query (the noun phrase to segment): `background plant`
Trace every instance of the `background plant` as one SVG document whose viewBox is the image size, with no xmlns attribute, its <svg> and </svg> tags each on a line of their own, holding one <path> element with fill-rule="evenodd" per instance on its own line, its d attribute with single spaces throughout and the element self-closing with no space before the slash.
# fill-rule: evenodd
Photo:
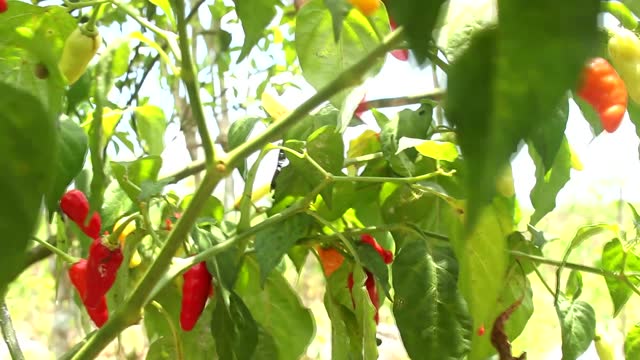
<svg viewBox="0 0 640 360">
<path fill-rule="evenodd" d="M 0 15 L 0 104 L 0 144 L 5 172 L 0 188 L 4 203 L 0 224 L 4 236 L 0 284 L 4 291 L 19 274 L 52 251 L 56 253 L 57 288 L 71 294 L 66 275 L 70 254 L 85 257 L 92 240 L 59 211 L 59 199 L 69 186 L 84 191 L 102 219 L 102 231 L 117 232 L 124 256 L 114 287 L 107 293 L 109 320 L 97 331 L 88 326 L 86 338 L 59 356 L 73 359 L 94 358 L 127 328 L 141 323 L 150 342 L 147 358 L 209 358 L 214 351 L 221 359 L 299 359 L 314 337 L 315 321 L 283 274 L 289 262 L 301 273 L 306 258 L 332 247 L 345 259 L 326 279 L 324 304 L 331 323 L 331 358 L 376 358 L 378 353 L 373 292 L 390 305 L 408 356 L 483 359 L 498 353 L 501 359 L 514 359 L 510 344 L 524 329 L 534 310 L 530 278 L 542 281 L 560 321 L 563 358 L 576 359 L 596 337 L 596 309 L 580 298 L 583 272 L 604 277 L 617 315 L 638 289 L 636 239 L 613 224 L 587 224 L 575 229 L 560 258 L 545 257 L 542 252 L 548 241 L 536 224 L 555 208 L 556 197 L 578 164 L 565 135 L 570 100 L 578 104 L 595 135 L 603 131 L 599 116 L 576 96 L 584 63 L 595 56 L 607 58 L 608 29 L 597 21 L 600 12 L 610 13 L 631 31 L 637 27 L 635 2 L 555 1 L 481 3 L 473 12 L 464 1 L 389 1 L 362 12 L 345 1 L 314 0 L 285 3 L 274 1 L 95 1 L 31 4 L 9 0 L 8 10 Z M 429 67 L 446 79 L 446 86 L 425 84 L 422 94 L 401 94 L 391 99 L 365 99 L 367 80 L 378 75 L 389 51 L 410 49 L 413 60 L 406 66 Z M 58 66 L 66 39 L 82 21 L 96 26 L 105 40 L 86 73 L 69 87 Z M 215 290 L 194 328 L 185 332 L 179 325 L 183 272 L 205 261 Z M 523 222 L 515 199 L 509 159 L 525 143 L 537 168 L 531 198 L 535 213 Z M 165 133 L 179 130 L 192 163 L 167 176 Z M 572 254 L 595 236 L 608 236 L 599 265 L 574 263 Z M 280 103 L 275 95 L 297 86 L 311 86 L 316 92 L 298 106 Z M 362 234 L 372 234 L 384 249 L 394 250 L 394 261 L 387 265 L 372 247 L 359 241 Z M 2 330 L 14 358 L 22 356 L 6 311 L 2 313 Z M 624 350 L 627 358 L 638 358 L 638 326 L 627 331 Z M 277 153 L 283 161 L 272 181 L 260 179 L 264 166 Z M 172 95 L 174 112 L 167 115 L 154 97 L 160 93 Z M 388 117 L 377 108 L 414 105 Z M 353 113 L 371 110 L 376 123 L 366 123 Z M 629 119 L 639 121 L 637 103 L 627 102 Z M 124 218 L 134 216 L 135 228 L 118 229 Z M 553 278 L 538 269 L 541 263 L 554 267 Z M 177 184 L 195 189 L 192 194 L 179 194 Z M 347 142 L 345 133 L 357 131 L 357 137 Z M 371 289 L 368 273 L 373 274 L 377 288 Z M 230 30 L 239 20 L 243 32 Z M 347 292 L 350 273 L 355 286 Z"/>
</svg>

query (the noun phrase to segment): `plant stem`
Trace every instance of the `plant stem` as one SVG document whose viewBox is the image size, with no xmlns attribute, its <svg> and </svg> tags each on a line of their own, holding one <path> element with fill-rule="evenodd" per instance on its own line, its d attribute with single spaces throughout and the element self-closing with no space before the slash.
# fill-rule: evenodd
<svg viewBox="0 0 640 360">
<path fill-rule="evenodd" d="M 162 305 L 155 301 L 152 301 L 151 304 L 153 306 L 161 313 L 167 322 L 171 331 L 176 348 L 177 358 L 178 360 L 182 360 L 184 358 L 183 353 L 182 347 L 182 343 L 172 319 L 170 315 L 162 306 Z"/>
<path fill-rule="evenodd" d="M 361 264 L 358 254 L 353 245 L 346 237 L 343 233 L 338 231 L 332 224 L 320 216 L 320 215 L 313 211 L 308 210 L 305 213 L 313 218 L 321 224 L 326 227 L 333 231 L 335 235 L 339 238 L 345 247 L 353 257 L 355 261 L 358 265 L 362 265 Z"/>
<path fill-rule="evenodd" d="M 517 251 L 509 251 L 510 254 L 517 258 L 530 260 L 532 262 L 550 265 L 560 268 L 562 267 L 598 275 L 623 281 L 632 291 L 638 295 L 640 295 L 640 290 L 629 280 L 625 274 L 621 273 L 616 273 L 606 270 L 576 263 L 566 262 L 550 259 L 543 257 L 524 253 Z"/>
<path fill-rule="evenodd" d="M 36 237 L 32 237 L 33 240 L 39 243 L 50 251 L 55 254 L 66 262 L 72 264 L 78 262 L 80 259 L 70 255 L 51 244 Z"/>
<path fill-rule="evenodd" d="M 15 360 L 24 360 L 24 356 L 20 348 L 12 323 L 10 315 L 4 298 L 4 296 L 0 302 L 0 328 L 1 328 L 4 340 L 7 346 L 12 359 Z"/>
<path fill-rule="evenodd" d="M 187 29 L 187 22 L 185 18 L 185 5 L 184 0 L 175 0 L 175 4 L 174 9 L 177 21 L 179 40 L 179 45 L 182 56 L 182 66 L 181 77 L 184 83 L 188 93 L 193 117 L 197 125 L 199 134 L 205 155 L 205 163 L 209 165 L 214 164 L 214 153 L 213 144 L 207 126 L 203 108 L 199 93 L 200 89 L 197 78 L 197 69 L 192 57 Z"/>
<path fill-rule="evenodd" d="M 427 102 L 436 103 L 444 99 L 446 93 L 444 89 L 437 88 L 427 93 L 393 98 L 385 98 L 366 101 L 362 105 L 362 107 L 367 109 L 374 108 L 383 108 L 403 106 Z"/>
</svg>

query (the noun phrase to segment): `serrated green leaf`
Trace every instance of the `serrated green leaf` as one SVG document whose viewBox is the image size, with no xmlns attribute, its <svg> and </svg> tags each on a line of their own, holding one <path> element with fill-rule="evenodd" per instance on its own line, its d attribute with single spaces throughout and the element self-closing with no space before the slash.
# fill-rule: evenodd
<svg viewBox="0 0 640 360">
<path fill-rule="evenodd" d="M 640 324 L 636 324 L 631 329 L 626 335 L 624 343 L 624 353 L 626 359 L 633 359 L 640 358 Z"/>
<path fill-rule="evenodd" d="M 432 251 L 422 240 L 410 241 L 398 251 L 398 255 L 392 265 L 395 294 L 393 311 L 405 348 L 411 358 L 422 358 L 426 354 L 438 354 L 438 359 L 462 359 L 470 349 L 471 321 L 466 304 L 456 286 L 458 272 L 457 263 L 449 252 L 442 250 Z"/>
<path fill-rule="evenodd" d="M 68 186 L 82 169 L 88 149 L 88 140 L 86 135 L 82 128 L 70 119 L 66 119 L 59 123 L 58 134 L 58 140 L 56 162 L 54 165 L 52 185 L 46 194 L 46 204 L 51 217 L 58 206 L 58 202 Z"/>
<path fill-rule="evenodd" d="M 164 149 L 164 136 L 166 128 L 166 118 L 163 110 L 157 106 L 146 104 L 148 105 L 139 106 L 134 109 L 138 138 L 141 146 L 147 154 L 160 156 Z"/>
<path fill-rule="evenodd" d="M 284 221 L 278 226 L 273 226 L 260 231 L 256 234 L 255 243 L 256 258 L 260 268 L 260 276 L 261 284 L 264 284 L 273 269 L 278 265 L 282 258 L 299 239 L 307 235 L 312 219 L 307 215 L 301 214 L 292 217 Z"/>
<path fill-rule="evenodd" d="M 565 137 L 556 153 L 556 157 L 551 168 L 547 169 L 543 163 L 541 158 L 532 146 L 529 147 L 529 153 L 531 157 L 536 165 L 536 183 L 530 194 L 530 198 L 535 210 L 533 215 L 531 216 L 530 223 L 535 226 L 543 217 L 555 208 L 556 204 L 556 197 L 558 193 L 570 179 L 571 161 L 571 150 Z"/>
<path fill-rule="evenodd" d="M 595 337 L 595 328 L 596 322 L 594 309 L 588 303 L 581 301 L 569 301 L 560 297 L 556 308 L 557 314 L 560 321 L 562 340 L 562 348 L 563 360 L 576 360 L 579 356 L 585 352 Z"/>
<path fill-rule="evenodd" d="M 334 79 L 340 73 L 360 60 L 382 42 L 367 19 L 360 11 L 350 11 L 344 19 L 340 39 L 336 43 L 333 28 L 333 16 L 322 0 L 310 0 L 300 10 L 297 15 L 296 25 L 295 42 L 298 57 L 304 78 L 318 91 Z M 385 11 L 376 11 L 373 20 L 381 36 L 385 36 L 389 32 L 388 19 Z M 330 102 L 338 107 L 342 105 L 347 92 L 343 91 L 333 96 Z M 371 71 L 371 75 L 378 73 L 382 66 L 384 59 L 377 59 Z"/>
<path fill-rule="evenodd" d="M 271 22 L 276 14 L 276 6 L 281 2 L 278 0 L 234 0 L 237 15 L 241 22 L 244 31 L 245 37 L 243 46 L 237 62 L 240 62 L 248 56 L 253 48 L 264 35 L 264 31 Z"/>
<path fill-rule="evenodd" d="M 303 306 L 297 294 L 279 272 L 272 272 L 262 287 L 261 285 L 260 272 L 257 262 L 252 257 L 246 257 L 238 277 L 235 289 L 249 309 L 255 320 L 273 337 L 278 349 L 278 360 L 290 360 L 300 358 L 313 338 L 314 330 L 314 323 L 312 313 Z"/>
<path fill-rule="evenodd" d="M 3 173 L 0 177 L 0 196 L 3 200 L 3 204 L 0 208 L 0 228 L 2 248 L 0 255 L 0 291 L 4 291 L 6 286 L 13 278 L 22 265 L 30 238 L 35 229 L 44 195 L 50 189 L 57 150 L 57 133 L 54 119 L 37 98 L 22 90 L 0 83 L 0 144 L 0 167 Z"/>
</svg>

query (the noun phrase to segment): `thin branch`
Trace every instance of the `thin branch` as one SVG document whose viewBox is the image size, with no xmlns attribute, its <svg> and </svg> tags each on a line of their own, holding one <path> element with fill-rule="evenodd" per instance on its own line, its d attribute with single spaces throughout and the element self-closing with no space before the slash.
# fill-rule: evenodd
<svg viewBox="0 0 640 360">
<path fill-rule="evenodd" d="M 198 73 L 195 62 L 193 60 L 187 30 L 187 23 L 184 13 L 184 0 L 176 0 L 176 6 L 173 8 L 176 14 L 179 38 L 179 45 L 182 56 L 182 66 L 181 77 L 184 83 L 188 93 L 193 117 L 197 125 L 199 134 L 205 155 L 205 162 L 209 165 L 213 165 L 215 155 L 212 141 L 207 126 L 202 103 L 199 92 L 200 88 L 198 81 Z"/>
<path fill-rule="evenodd" d="M 9 312 L 4 297 L 0 302 L 0 328 L 1 328 L 4 340 L 9 350 L 10 355 L 13 360 L 24 360 L 24 356 L 21 350 L 14 330 Z"/>
</svg>

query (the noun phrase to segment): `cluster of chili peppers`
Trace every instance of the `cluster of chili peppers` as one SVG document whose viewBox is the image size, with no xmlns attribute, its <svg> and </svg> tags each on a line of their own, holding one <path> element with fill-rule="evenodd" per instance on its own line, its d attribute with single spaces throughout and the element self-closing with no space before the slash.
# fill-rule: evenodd
<svg viewBox="0 0 640 360">
<path fill-rule="evenodd" d="M 86 196 L 80 190 L 72 190 L 64 194 L 60 202 L 60 207 L 65 214 L 80 227 L 85 234 L 93 239 L 87 259 L 82 259 L 71 266 L 68 271 L 69 277 L 81 298 L 90 317 L 97 327 L 101 327 L 108 319 L 108 312 L 105 295 L 114 284 L 118 270 L 123 260 L 123 255 L 117 240 L 112 244 L 104 237 L 100 237 L 101 221 L 100 213 L 94 212 L 87 223 L 90 207 Z"/>
<path fill-rule="evenodd" d="M 374 319 L 377 325 L 379 322 L 379 315 L 378 310 L 380 305 L 379 300 L 379 296 L 376 285 L 374 275 L 369 270 L 365 269 L 367 277 L 365 281 L 365 287 L 368 293 L 370 299 L 375 309 Z M 375 239 L 370 234 L 364 234 L 360 236 L 362 242 L 371 246 L 376 250 L 383 260 L 385 264 L 390 264 L 393 260 L 393 253 L 379 245 Z M 348 279 L 348 286 L 352 297 L 352 301 L 355 309 L 355 302 L 353 298 L 352 291 L 354 284 L 353 273 L 350 273 Z"/>
</svg>

